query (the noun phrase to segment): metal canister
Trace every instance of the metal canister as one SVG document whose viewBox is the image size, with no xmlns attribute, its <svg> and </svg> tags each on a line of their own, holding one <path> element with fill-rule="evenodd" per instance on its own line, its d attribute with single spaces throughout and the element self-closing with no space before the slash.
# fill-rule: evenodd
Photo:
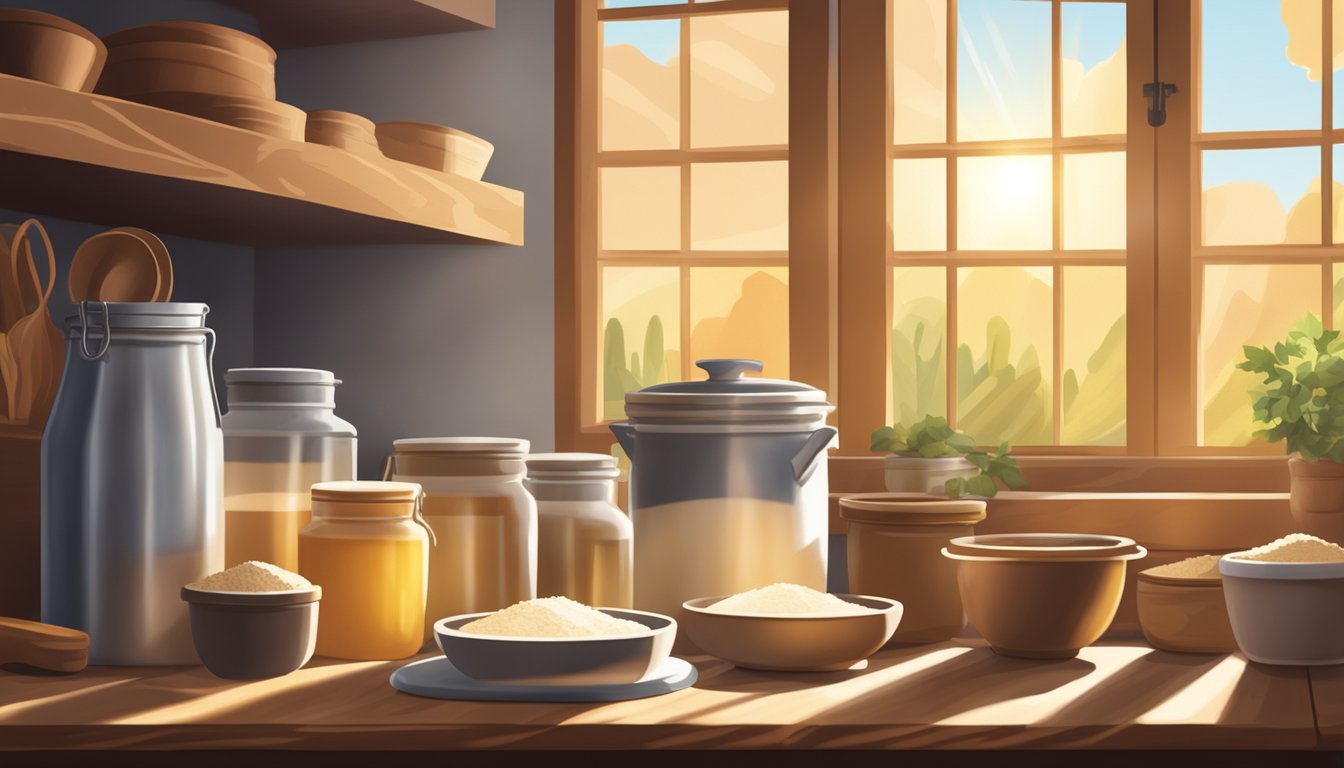
<svg viewBox="0 0 1344 768">
<path fill-rule="evenodd" d="M 91 664 L 144 665 L 199 663 L 190 636 L 187 607 L 178 597 L 182 586 L 223 568 L 222 503 L 222 429 L 210 363 L 214 345 L 214 333 L 203 325 L 208 308 L 200 303 L 132 303 L 84 302 L 69 321 L 66 361 L 60 389 L 42 440 L 42 621 L 88 632 Z"/>
</svg>

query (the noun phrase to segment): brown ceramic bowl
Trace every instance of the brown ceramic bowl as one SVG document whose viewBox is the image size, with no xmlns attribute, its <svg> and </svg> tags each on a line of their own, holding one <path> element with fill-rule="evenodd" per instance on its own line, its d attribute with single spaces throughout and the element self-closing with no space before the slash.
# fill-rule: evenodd
<svg viewBox="0 0 1344 768">
<path fill-rule="evenodd" d="M 847 549 L 849 588 L 855 592 L 899 600 L 905 608 L 900 624 L 892 638 L 892 642 L 917 643 L 937 642 L 959 635 L 965 628 L 966 618 L 958 590 L 956 562 L 942 556 L 941 551 L 953 538 L 972 534 L 974 524 L 985 518 L 986 503 L 982 500 L 941 498 L 923 494 L 870 493 L 842 497 L 839 502 L 841 517 L 848 522 Z"/>
<path fill-rule="evenodd" d="M 305 130 L 305 141 L 336 147 L 358 155 L 369 157 L 382 157 L 382 153 L 378 146 L 373 122 L 357 114 L 336 110 L 311 110 L 308 114 Z"/>
<path fill-rule="evenodd" d="M 1139 622 L 1149 644 L 1161 650 L 1189 653 L 1231 653 L 1238 649 L 1229 620 L 1221 578 L 1185 578 L 1154 575 L 1149 570 L 1138 573 L 1136 584 L 1136 599 Z"/>
<path fill-rule="evenodd" d="M 1122 598 L 1127 561 L 1146 556 L 1146 550 L 1131 539 L 1117 536 L 1082 534 L 1000 534 L 953 538 L 942 554 L 957 561 L 959 591 L 970 621 L 996 652 L 1008 656 L 1049 659 L 1072 658 L 1082 648 L 1096 641 L 1109 626 Z"/>
<path fill-rule="evenodd" d="M 223 95 L 250 95 L 274 98 L 275 69 L 273 64 L 257 62 L 253 59 L 228 50 L 191 42 L 145 42 L 122 45 L 110 49 L 100 88 L 102 92 L 117 95 L 116 91 L 133 93 L 166 90 L 185 90 L 172 79 L 191 76 L 201 83 L 202 87 L 189 89 L 204 92 L 219 92 Z M 225 91 L 214 91 L 209 86 L 216 75 L 228 77 Z M 234 79 L 244 81 L 244 86 L 233 83 Z M 169 82 L 161 83 L 160 77 L 167 77 Z"/>
<path fill-rule="evenodd" d="M 300 590 L 252 593 L 207 591 L 182 587 L 181 598 L 188 603 L 193 642 L 202 662 L 216 676 L 229 679 L 261 679 L 282 676 L 303 666 L 313 655 L 317 638 L 320 585 Z"/>
<path fill-rule="evenodd" d="M 194 21 L 169 21 L 148 24 L 124 29 L 106 36 L 104 40 L 109 49 L 141 43 L 174 42 L 191 43 L 225 50 L 249 59 L 258 64 L 274 66 L 277 52 L 262 40 L 250 34 L 226 26 Z"/>
<path fill-rule="evenodd" d="M 875 653 L 889 640 L 901 621 L 903 607 L 900 602 L 887 598 L 837 593 L 839 599 L 874 609 L 870 614 L 729 614 L 713 612 L 707 608 L 727 596 L 703 597 L 683 602 L 682 622 L 691 641 L 705 652 L 745 668 L 776 671 L 825 671 L 844 670 Z"/>
<path fill-rule="evenodd" d="M 494 149 L 492 144 L 467 132 L 437 124 L 403 121 L 377 123 L 375 131 L 379 148 L 387 157 L 434 170 L 460 175 L 477 181 L 481 180 Z"/>
<path fill-rule="evenodd" d="M 64 18 L 39 11 L 4 7 L 0 12 L 0 72 L 51 84 L 69 90 L 90 92 L 98 80 L 108 52 L 102 41 L 86 29 Z"/>
</svg>

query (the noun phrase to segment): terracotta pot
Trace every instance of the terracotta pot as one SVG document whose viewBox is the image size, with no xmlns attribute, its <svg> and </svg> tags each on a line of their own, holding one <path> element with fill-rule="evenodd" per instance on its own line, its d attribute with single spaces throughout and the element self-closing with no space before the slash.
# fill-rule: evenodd
<svg viewBox="0 0 1344 768">
<path fill-rule="evenodd" d="M 1344 542 L 1344 463 L 1325 460 L 1309 462 L 1295 456 L 1288 460 L 1291 479 L 1290 494 L 1290 510 L 1301 531 L 1311 534 L 1332 542 Z"/>
<path fill-rule="evenodd" d="M 978 468 L 963 457 L 923 458 L 890 454 L 885 457 L 885 488 L 892 493 L 924 493 L 945 496 L 945 484 L 948 480 L 960 477 L 969 479 L 979 473 Z"/>
</svg>

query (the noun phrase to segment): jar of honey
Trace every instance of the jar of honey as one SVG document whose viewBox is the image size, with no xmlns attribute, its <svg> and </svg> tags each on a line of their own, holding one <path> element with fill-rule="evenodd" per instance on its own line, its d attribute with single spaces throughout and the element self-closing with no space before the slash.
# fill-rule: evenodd
<svg viewBox="0 0 1344 768">
<path fill-rule="evenodd" d="M 313 521 L 299 534 L 299 573 L 323 589 L 316 655 L 359 660 L 400 659 L 416 654 L 422 645 L 431 533 L 420 512 L 422 488 L 414 483 L 351 481 L 316 483 L 311 491 Z"/>
<path fill-rule="evenodd" d="M 590 453 L 549 453 L 528 455 L 525 486 L 537 500 L 539 534 L 537 590 L 540 596 L 564 596 L 591 606 L 630 608 L 633 600 L 632 525 L 627 515 L 614 505 L 615 482 L 619 474 L 616 456 Z"/>
<path fill-rule="evenodd" d="M 515 603 L 536 597 L 537 529 L 536 501 L 523 485 L 529 441 L 512 438 L 472 437 L 397 439 L 384 475 L 393 480 L 416 483 L 424 488 L 424 516 L 439 541 L 430 558 L 428 598 L 422 638 L 431 643 L 436 620 L 460 614 L 500 610 Z"/>
</svg>

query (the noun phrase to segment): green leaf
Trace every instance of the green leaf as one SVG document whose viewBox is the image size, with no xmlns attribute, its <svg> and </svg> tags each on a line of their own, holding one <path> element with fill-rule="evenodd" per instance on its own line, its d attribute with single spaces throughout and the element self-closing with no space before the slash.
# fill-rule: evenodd
<svg viewBox="0 0 1344 768">
<path fill-rule="evenodd" d="M 1277 362 L 1274 353 L 1265 347 L 1243 346 L 1244 361 L 1238 364 L 1238 368 L 1245 371 L 1268 373 L 1274 371 Z"/>
<path fill-rule="evenodd" d="M 987 497 L 992 497 L 996 495 L 997 491 L 993 478 L 985 474 L 981 474 L 966 480 L 966 489 L 967 493 L 978 496 Z"/>
<path fill-rule="evenodd" d="M 879 453 L 894 452 L 894 429 L 889 426 L 882 426 L 872 432 L 870 440 L 870 451 Z"/>
<path fill-rule="evenodd" d="M 1000 468 L 996 474 L 996 477 L 1001 480 L 1012 490 L 1024 490 L 1028 488 L 1028 484 L 1015 463 L 1013 465 Z"/>
<path fill-rule="evenodd" d="M 1304 319 L 1298 322 L 1298 326 L 1308 338 L 1314 340 L 1322 337 L 1323 333 L 1323 326 L 1321 320 L 1314 314 L 1308 313 Z"/>
<path fill-rule="evenodd" d="M 965 455 L 966 459 L 982 471 L 988 471 L 991 462 L 991 459 L 989 455 L 983 452 L 973 452 Z"/>
<path fill-rule="evenodd" d="M 973 452 L 976 446 L 974 440 L 970 436 L 960 432 L 955 432 L 945 440 L 946 444 L 957 450 L 959 453 L 966 454 Z"/>
<path fill-rule="evenodd" d="M 954 498 L 958 498 L 966 494 L 966 482 L 964 478 L 958 477 L 947 480 L 944 487 L 945 495 Z"/>
</svg>

